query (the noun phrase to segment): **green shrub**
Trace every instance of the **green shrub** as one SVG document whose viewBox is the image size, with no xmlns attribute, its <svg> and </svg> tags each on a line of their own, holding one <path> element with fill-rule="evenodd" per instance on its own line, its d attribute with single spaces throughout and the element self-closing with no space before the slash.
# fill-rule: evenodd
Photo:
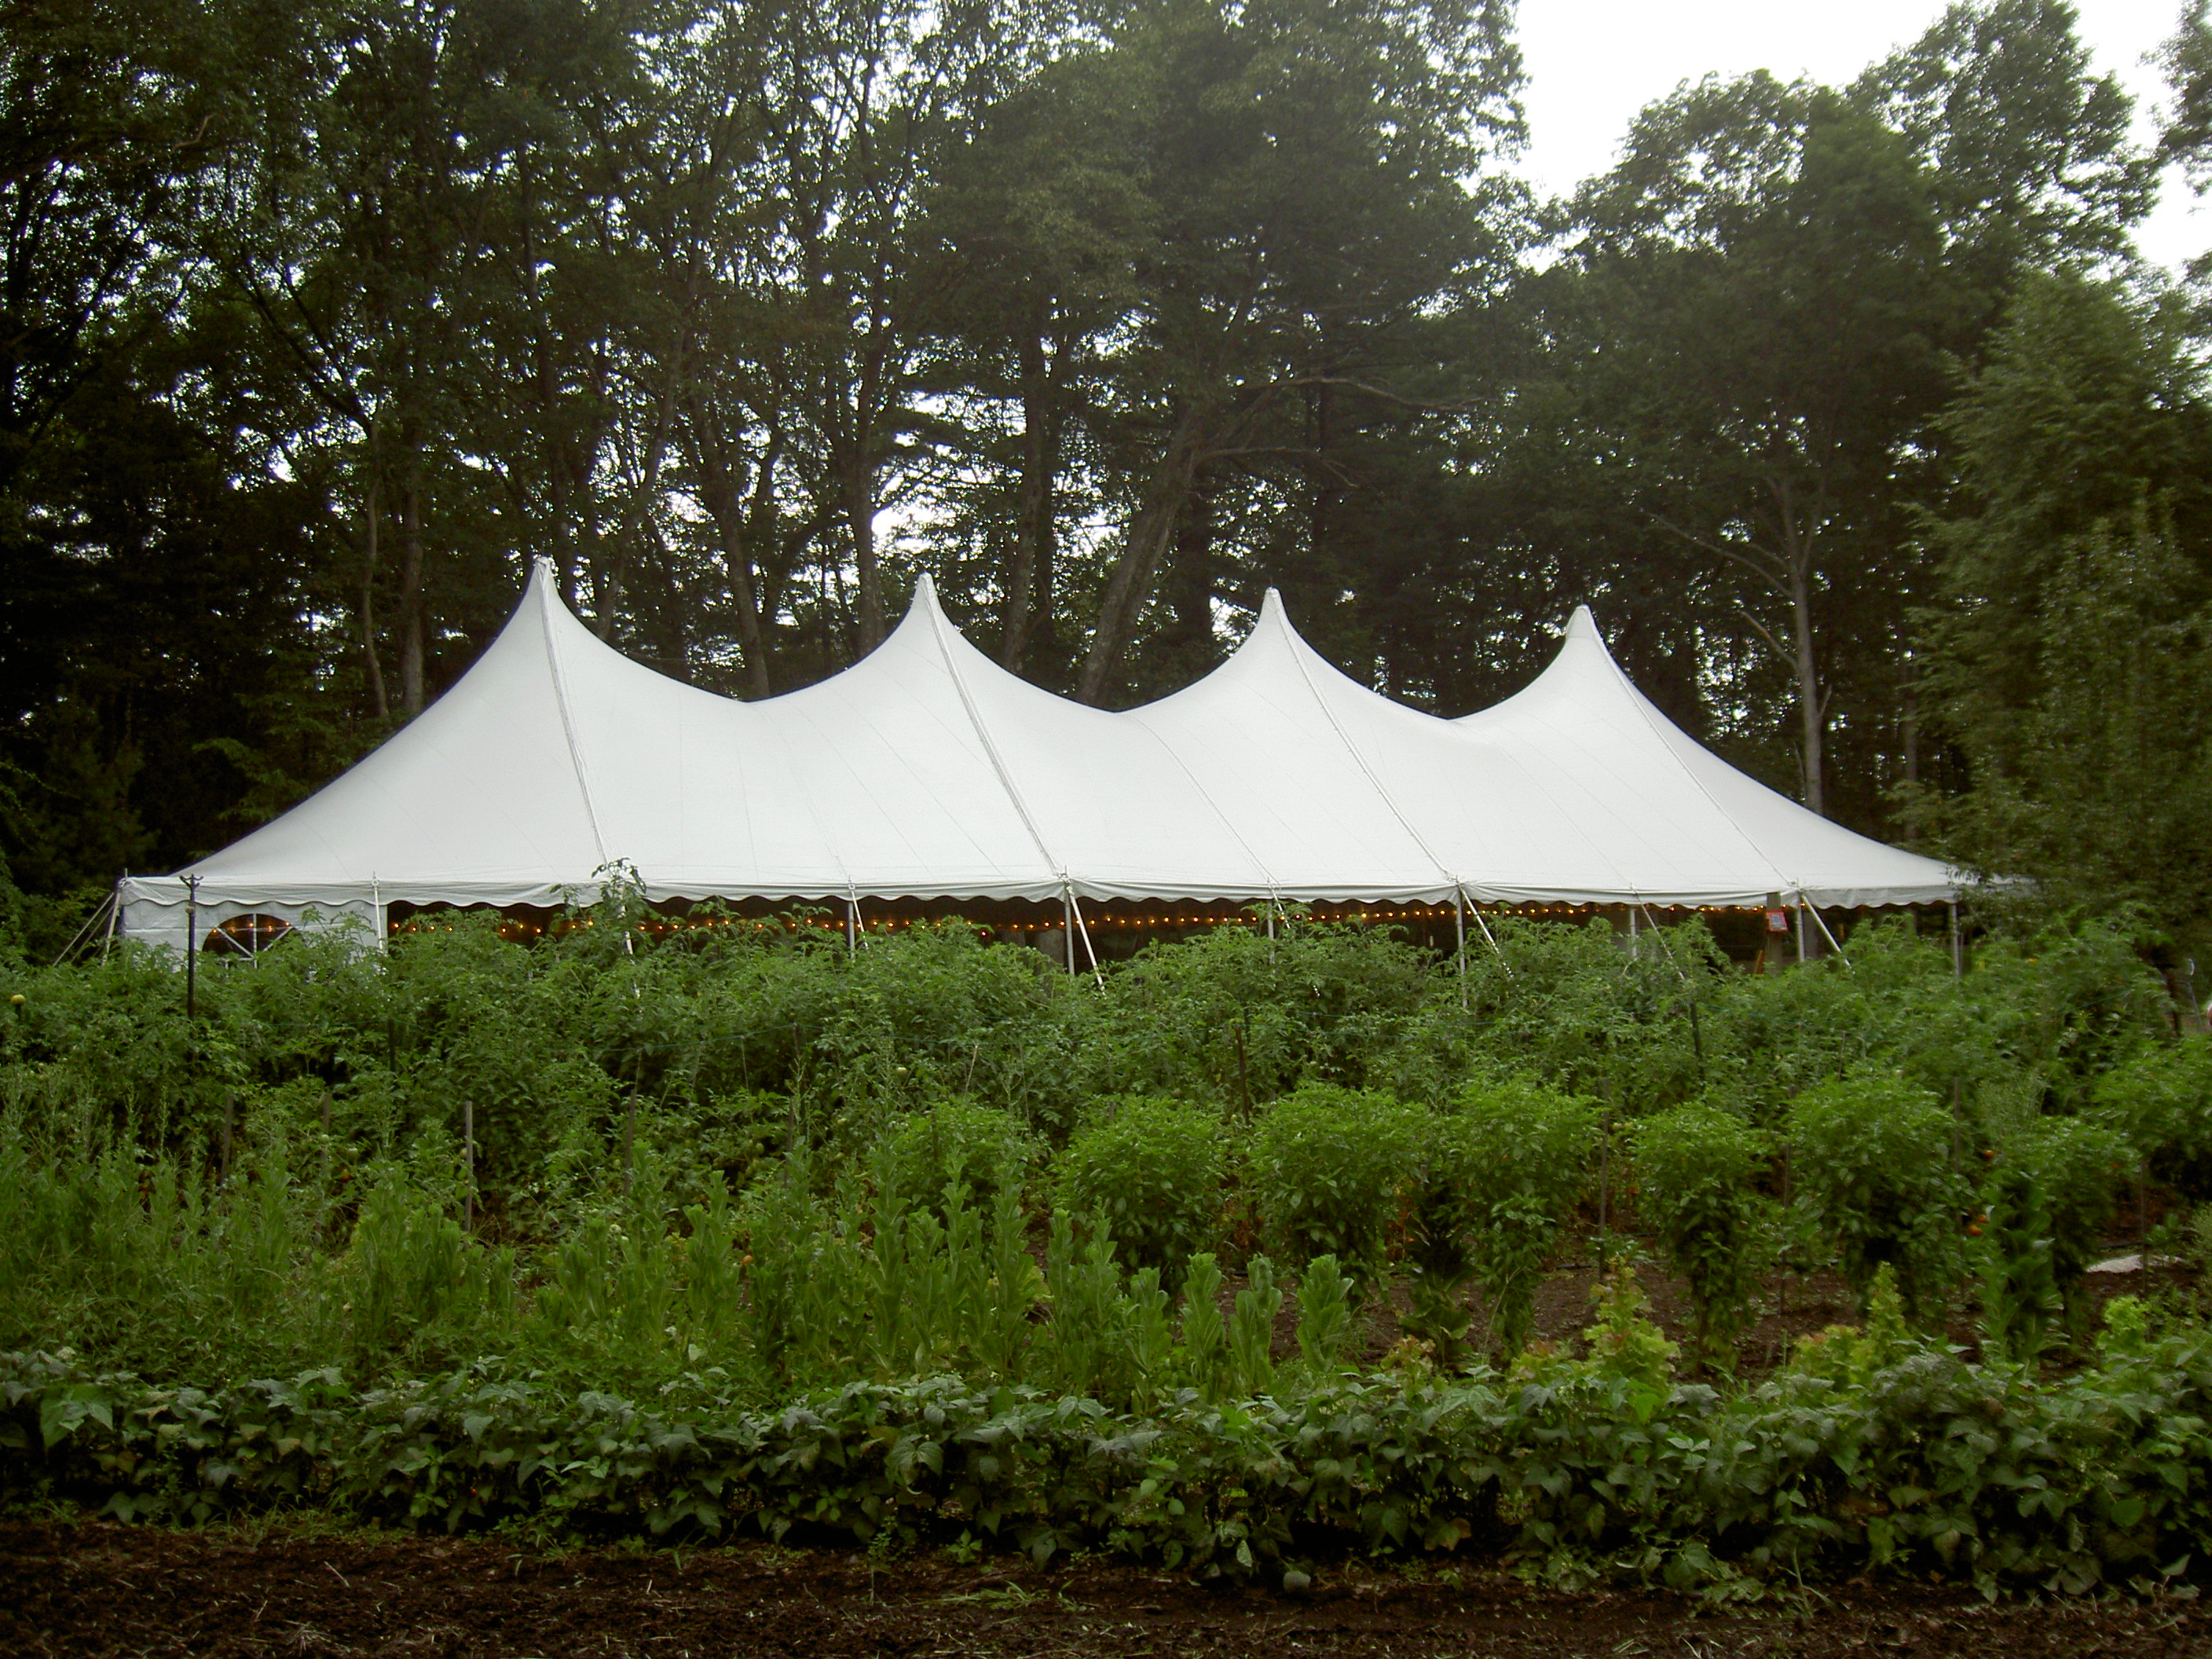
<svg viewBox="0 0 2212 1659">
<path fill-rule="evenodd" d="M 2121 1133 L 2156 1176 L 2173 1184 L 2193 1200 L 2212 1198 L 2212 1042 L 2202 1038 L 2187 1038 L 2148 1049 L 2131 1061 L 2106 1073 L 2094 1085 L 2093 1118 Z"/>
<path fill-rule="evenodd" d="M 1409 1169 L 1403 1264 L 1409 1303 L 1401 1325 L 1409 1337 L 1426 1345 L 1436 1367 L 1448 1373 L 1461 1369 L 1470 1356 L 1466 1335 L 1472 1318 L 1466 1293 L 1476 1273 L 1472 1240 L 1476 1224 L 1477 1180 L 1471 1166 L 1478 1153 L 1475 1122 L 1462 1115 L 1437 1115 L 1425 1124 Z"/>
<path fill-rule="evenodd" d="M 365 1390 L 325 1370 L 210 1390 L 111 1374 L 41 1355 L 0 1355 L 0 1492 L 14 1504 L 77 1504 L 120 1519 L 191 1523 L 312 1504 L 340 1519 L 445 1533 L 504 1528 L 660 1547 L 803 1528 L 866 1546 L 980 1545 L 1044 1559 L 1085 1549 L 1200 1575 L 1273 1573 L 1302 1557 L 1450 1552 L 1593 1576 L 1664 1569 L 1668 1583 L 1739 1595 L 1754 1584 L 1850 1577 L 1879 1567 L 2040 1594 L 2154 1587 L 2182 1572 L 2212 1525 L 2212 1492 L 2195 1429 L 2212 1411 L 2212 1340 L 2199 1327 L 2154 1336 L 2144 1309 L 2123 1298 L 2090 1364 L 2046 1382 L 1972 1365 L 1893 1325 L 1809 1339 L 1784 1372 L 1733 1396 L 1666 1384 L 1666 1349 L 1623 1285 L 1609 1298 L 1585 1361 L 1528 1362 L 1537 1389 L 1486 1375 L 1442 1385 L 1366 1379 L 1234 1401 L 1174 1394 L 1139 1415 L 1019 1383 L 978 1386 L 951 1376 L 824 1388 L 768 1409 L 700 1383 L 641 1402 L 483 1365 Z"/>
<path fill-rule="evenodd" d="M 1531 1084 L 1503 1082 L 1469 1085 L 1459 1102 L 1470 1249 L 1475 1275 L 1489 1299 L 1493 1334 L 1502 1355 L 1509 1358 L 1526 1346 L 1534 1328 L 1534 1295 L 1545 1266 L 1558 1247 L 1573 1208 L 1584 1189 L 1600 1119 L 1595 1103 Z"/>
<path fill-rule="evenodd" d="M 1386 1237 L 1425 1115 L 1388 1096 L 1310 1084 L 1270 1107 L 1254 1126 L 1247 1152 L 1246 1181 L 1269 1241 L 1291 1264 L 1301 1267 L 1317 1255 L 1332 1254 L 1363 1283 L 1372 1283 L 1383 1271 Z"/>
<path fill-rule="evenodd" d="M 2053 1243 L 2051 1219 L 2032 1170 L 2010 1162 L 2000 1164 L 1985 1182 L 1980 1196 L 1985 1207 L 1978 1249 L 1981 1259 L 1980 1285 L 1984 1346 L 1992 1355 L 2003 1355 L 2025 1364 L 2034 1362 L 2048 1346 L 2050 1327 L 2063 1310 L 2064 1301 L 2052 1262 Z"/>
<path fill-rule="evenodd" d="M 1173 1287 L 1188 1255 L 1211 1247 L 1218 1229 L 1227 1150 L 1224 1125 L 1213 1114 L 1170 1101 L 1132 1098 L 1106 1106 L 1056 1158 L 1056 1204 L 1076 1217 L 1102 1217 L 1127 1261 L 1158 1269 Z"/>
<path fill-rule="evenodd" d="M 1788 1121 L 1800 1198 L 1838 1250 L 1842 1273 L 1863 1304 L 1879 1267 L 1891 1266 L 1909 1316 L 1924 1324 L 1936 1317 L 1963 1265 L 1959 1218 L 1969 1198 L 1965 1184 L 1949 1165 L 1954 1126 L 1937 1097 L 1898 1075 L 1862 1073 L 1811 1089 L 1793 1103 Z"/>
<path fill-rule="evenodd" d="M 2022 1127 L 2001 1150 L 2001 1156 L 2031 1173 L 2049 1221 L 2051 1267 L 2062 1293 L 2071 1307 L 2077 1297 L 2081 1276 L 2096 1257 L 2099 1233 L 2112 1217 L 2132 1166 L 2131 1148 L 2120 1133 L 2106 1124 L 2075 1117 L 2040 1117 Z"/>
<path fill-rule="evenodd" d="M 970 1203 L 987 1208 L 1002 1188 L 1020 1192 L 1041 1152 L 1036 1139 L 1023 1124 L 1006 1112 L 961 1100 L 950 1100 L 904 1117 L 891 1127 L 877 1150 L 874 1169 L 878 1189 L 890 1200 L 901 1207 L 926 1207 L 942 1214 L 947 1188 L 957 1185 L 969 1192 Z"/>
<path fill-rule="evenodd" d="M 1310 1377 L 1319 1382 L 1334 1375 L 1340 1368 L 1352 1334 L 1351 1281 L 1341 1274 L 1336 1258 L 1325 1255 L 1312 1259 L 1299 1283 L 1297 1342 Z"/>
<path fill-rule="evenodd" d="M 1754 1185 L 1765 1151 L 1763 1140 L 1741 1117 L 1710 1104 L 1690 1104 L 1643 1120 L 1632 1131 L 1639 1215 L 1654 1228 L 1667 1261 L 1687 1285 L 1695 1317 L 1698 1352 L 1706 1363 L 1733 1369 L 1735 1339 L 1751 1322 L 1761 1261 L 1767 1205 Z"/>
</svg>

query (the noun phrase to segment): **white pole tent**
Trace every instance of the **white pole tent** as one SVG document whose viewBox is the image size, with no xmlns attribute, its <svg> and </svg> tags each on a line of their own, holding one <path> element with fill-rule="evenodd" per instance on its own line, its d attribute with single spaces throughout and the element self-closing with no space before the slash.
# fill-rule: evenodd
<svg viewBox="0 0 2212 1659">
<path fill-rule="evenodd" d="M 474 666 L 415 720 L 319 793 L 220 853 L 167 878 L 125 878 L 117 889 L 123 935 L 181 948 L 231 917 L 257 914 L 294 923 L 360 917 L 380 937 L 390 904 L 516 906 L 594 901 L 606 870 L 626 863 L 652 899 L 1160 899 L 1740 906 L 1923 904 L 1955 899 L 1961 878 L 1941 863 L 1856 836 L 1766 789 L 1692 742 L 1638 694 L 1605 651 L 1587 608 L 1577 609 L 1555 662 L 1516 697 L 1455 721 L 1397 704 L 1334 671 L 1295 633 L 1272 590 L 1254 632 L 1225 664 L 1182 692 L 1126 713 L 1099 711 L 1030 686 L 971 647 L 945 616 L 927 577 L 892 637 L 858 665 L 810 688 L 749 703 L 681 684 L 620 655 L 566 610 L 541 560 L 514 615 Z"/>
</svg>

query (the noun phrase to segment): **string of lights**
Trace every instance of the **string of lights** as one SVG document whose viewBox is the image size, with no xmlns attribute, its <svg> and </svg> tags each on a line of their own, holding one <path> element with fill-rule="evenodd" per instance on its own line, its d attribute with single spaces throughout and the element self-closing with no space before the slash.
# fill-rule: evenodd
<svg viewBox="0 0 2212 1659">
<path fill-rule="evenodd" d="M 759 918 L 722 916 L 656 916 L 630 924 L 638 933 L 658 939 L 703 929 L 744 929 L 757 934 L 795 933 L 802 929 L 838 933 L 848 927 L 845 918 L 824 915 Z M 1261 909 L 1255 912 L 1170 914 L 1096 912 L 1085 918 L 1093 931 L 1137 932 L 1230 927 L 1266 927 L 1270 917 Z M 1450 906 L 1335 910 L 1279 919 L 1285 925 L 1302 919 L 1310 923 L 1450 922 L 1456 914 Z M 1620 907 L 1593 904 L 1502 904 L 1469 908 L 1494 917 L 1591 917 Z M 504 919 L 497 931 L 503 939 L 526 939 L 597 927 L 597 918 L 588 915 L 541 923 L 517 918 Z M 961 918 L 864 914 L 858 930 L 864 934 L 884 935 Z M 1057 921 L 975 922 L 987 934 L 1060 934 L 1066 923 Z M 1761 906 L 1638 905 L 1651 913 L 1715 915 L 1759 914 Z M 412 916 L 389 925 L 393 935 L 455 931 L 459 923 Z"/>
</svg>

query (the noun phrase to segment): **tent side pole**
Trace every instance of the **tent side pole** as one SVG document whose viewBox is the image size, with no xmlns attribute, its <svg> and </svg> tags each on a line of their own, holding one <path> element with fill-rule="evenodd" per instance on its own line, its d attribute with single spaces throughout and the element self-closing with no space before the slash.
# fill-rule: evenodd
<svg viewBox="0 0 2212 1659">
<path fill-rule="evenodd" d="M 1805 921 L 1805 906 L 1802 890 L 1796 897 L 1796 940 L 1797 962 L 1802 966 L 1808 959 L 1808 945 Z"/>
<path fill-rule="evenodd" d="M 1075 957 L 1075 922 L 1072 887 L 1063 887 L 1064 939 L 1067 972 L 1071 978 L 1076 977 L 1079 972 Z"/>
<path fill-rule="evenodd" d="M 1963 978 L 1963 952 L 1957 900 L 1947 901 L 1948 938 L 1955 978 Z"/>
<path fill-rule="evenodd" d="M 1498 959 L 1501 967 L 1508 979 L 1513 978 L 1513 971 L 1493 932 L 1489 928 L 1483 913 L 1479 908 L 1473 908 L 1473 914 L 1478 927 Z"/>
<path fill-rule="evenodd" d="M 848 957 L 855 955 L 857 948 L 858 921 L 857 897 L 848 893 L 846 927 Z"/>
<path fill-rule="evenodd" d="M 1070 888 L 1068 899 L 1070 915 L 1080 934 L 1094 980 L 1103 988 L 1103 975 L 1078 902 Z M 1070 939 L 1071 972 L 1073 971 L 1073 939 Z"/>
<path fill-rule="evenodd" d="M 1838 957 L 1842 960 L 1848 969 L 1851 968 L 1850 963 L 1839 941 L 1826 922 L 1817 906 L 1813 906 L 1810 910 L 1814 920 Z"/>
<path fill-rule="evenodd" d="M 1466 982 L 1467 969 L 1467 951 L 1465 925 L 1465 896 L 1463 887 L 1455 886 L 1454 891 L 1456 972 L 1460 983 L 1460 999 L 1462 1010 L 1466 1010 L 1468 1005 L 1468 994 Z"/>
<path fill-rule="evenodd" d="M 187 922 L 187 945 L 186 958 L 187 977 L 187 1020 L 196 1018 L 197 897 L 199 878 L 193 876 L 185 878 L 187 891 L 186 915 Z"/>
</svg>

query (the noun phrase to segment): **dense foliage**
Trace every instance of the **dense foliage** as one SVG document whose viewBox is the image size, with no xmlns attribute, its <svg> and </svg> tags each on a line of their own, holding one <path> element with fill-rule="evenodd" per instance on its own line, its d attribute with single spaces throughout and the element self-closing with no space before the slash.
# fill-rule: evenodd
<svg viewBox="0 0 2212 1659">
<path fill-rule="evenodd" d="M 1240 1571 L 1339 1546 L 1506 1549 L 1570 1575 L 1610 1564 L 1710 1582 L 1891 1559 L 2075 1584 L 2158 1574 L 2196 1514 L 2194 1443 L 2131 1413 L 2189 1410 L 2206 1362 L 2194 1321 L 2102 1339 L 2060 1307 L 2137 1171 L 2195 1170 L 2198 1038 L 2178 1039 L 2128 939 L 2100 924 L 1979 946 L 1969 972 L 1902 922 L 1862 928 L 1839 958 L 1771 975 L 1726 969 L 1696 921 L 1644 939 L 1507 918 L 1464 975 L 1378 931 L 1302 921 L 1157 946 L 1091 982 L 955 923 L 870 935 L 857 951 L 805 923 L 575 928 L 514 944 L 491 919 L 455 916 L 370 951 L 305 936 L 200 981 L 192 1017 L 173 967 L 130 949 L 76 966 L 0 972 L 0 1348 L 19 1350 L 0 1480 L 164 1516 L 297 1502 L 420 1523 L 476 1524 L 515 1514 L 578 1532 L 710 1536 L 745 1517 L 891 1539 L 1102 1547 Z M 1535 1285 L 1607 1205 L 1601 1249 L 1651 1249 L 1689 1284 L 1702 1366 L 1727 1374 L 1765 1262 L 1838 1263 L 1868 1300 L 1868 1334 L 1831 1333 L 1766 1382 L 1690 1387 L 1622 1266 L 1581 1349 L 1529 1342 Z M 2003 1509 L 2003 1483 L 2094 1452 L 2112 1479 L 2070 1469 L 2046 1512 Z M 1927 1337 L 1979 1287 L 1987 1340 L 1978 1367 Z"/>
<path fill-rule="evenodd" d="M 678 1543 L 753 1530 L 897 1549 L 924 1543 L 1016 1546 L 1042 1559 L 1073 1548 L 1109 1549 L 1204 1573 L 1266 1571 L 1338 1550 L 1498 1552 L 1568 1585 L 1611 1569 L 1727 1595 L 1773 1578 L 1887 1566 L 2076 1593 L 2104 1585 L 2150 1588 L 2183 1571 L 2212 1518 L 2212 1348 L 2202 1333 L 2148 1340 L 2137 1311 L 2117 1322 L 2096 1365 L 2046 1383 L 2010 1366 L 1970 1367 L 1941 1348 L 1894 1337 L 1814 1342 L 1786 1372 L 1733 1399 L 1603 1358 L 1449 1381 L 1330 1381 L 1310 1390 L 1230 1402 L 1185 1389 L 1134 1415 L 1026 1386 L 975 1387 L 947 1376 L 893 1385 L 855 1382 L 762 1413 L 721 1395 L 642 1404 L 603 1391 L 566 1392 L 492 1366 L 362 1391 L 328 1370 L 216 1390 L 157 1387 L 37 1354 L 0 1356 L 0 1490 L 96 1502 L 112 1516 L 193 1520 L 303 1504 L 391 1524 L 451 1528 L 519 1520 L 543 1533 Z"/>
</svg>

